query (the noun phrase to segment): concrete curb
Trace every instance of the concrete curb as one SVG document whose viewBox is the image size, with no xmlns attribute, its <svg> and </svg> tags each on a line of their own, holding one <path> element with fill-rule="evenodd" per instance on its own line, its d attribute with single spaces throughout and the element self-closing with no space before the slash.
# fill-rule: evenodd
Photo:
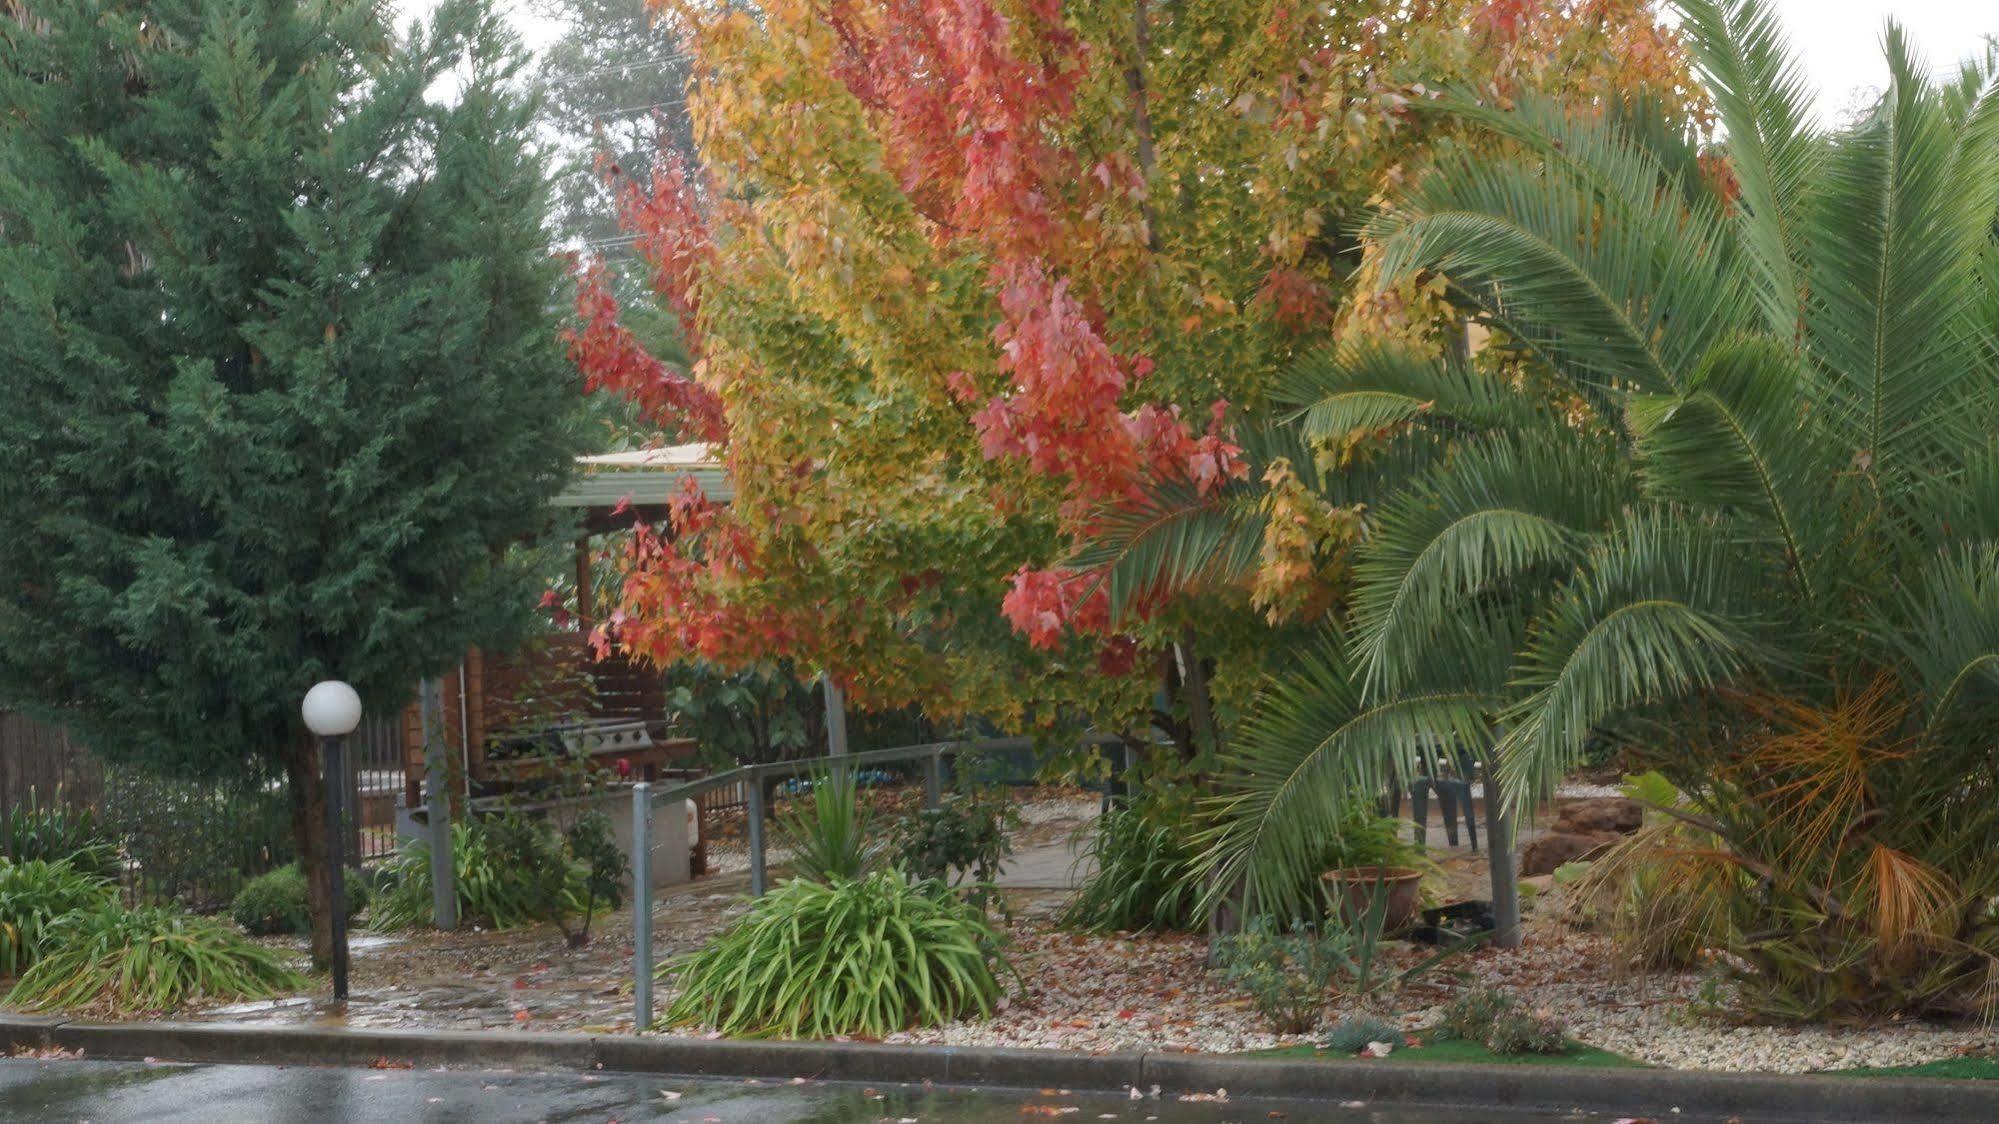
<svg viewBox="0 0 1999 1124">
<path fill-rule="evenodd" d="M 170 1022 L 112 1023 L 0 1014 L 0 1047 L 64 1048 L 95 1058 L 149 1058 L 193 1062 L 296 1065 L 365 1065 L 384 1059 L 417 1065 L 619 1072 L 738 1078 L 807 1077 L 841 1081 L 1121 1091 L 1158 1085 L 1168 1094 L 1226 1088 L 1230 1094 L 1478 1110 L 1496 1108 L 1613 1113 L 1625 1116 L 1741 1117 L 1743 1121 L 1868 1121 L 1983 1122 L 1999 1120 L 1999 1082 L 1904 1078 L 1806 1077 L 1663 1070 L 1342 1061 L 1157 1053 L 1086 1054 L 1066 1051 L 508 1032 L 413 1031 L 331 1027 L 258 1027 Z"/>
</svg>

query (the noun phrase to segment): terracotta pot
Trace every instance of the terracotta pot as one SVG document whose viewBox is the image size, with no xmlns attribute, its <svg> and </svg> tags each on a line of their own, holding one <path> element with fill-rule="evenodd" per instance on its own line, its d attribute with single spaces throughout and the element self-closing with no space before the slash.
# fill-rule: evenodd
<svg viewBox="0 0 1999 1124">
<path fill-rule="evenodd" d="M 1334 913 L 1343 920 L 1353 922 L 1367 918 L 1377 906 L 1377 894 L 1386 894 L 1387 900 L 1383 915 L 1383 933 L 1394 933 L 1408 928 L 1418 916 L 1422 872 L 1413 868 L 1376 865 L 1332 870 L 1322 875 Z"/>
</svg>

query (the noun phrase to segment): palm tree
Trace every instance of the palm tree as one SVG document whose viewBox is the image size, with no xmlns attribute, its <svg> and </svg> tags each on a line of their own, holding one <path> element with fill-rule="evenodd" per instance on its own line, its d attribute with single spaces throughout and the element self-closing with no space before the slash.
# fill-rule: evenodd
<svg viewBox="0 0 1999 1124">
<path fill-rule="evenodd" d="M 1994 726 L 1999 714 L 1999 94 L 1985 66 L 1933 86 L 1896 27 L 1885 35 L 1891 85 L 1870 114 L 1832 135 L 1809 126 L 1806 95 L 1760 0 L 1685 0 L 1683 27 L 1725 132 L 1724 161 L 1644 107 L 1526 103 L 1506 112 L 1455 97 L 1440 105 L 1503 143 L 1444 158 L 1370 225 L 1387 276 L 1430 270 L 1474 320 L 1529 357 L 1502 380 L 1475 362 L 1353 343 L 1302 362 L 1288 390 L 1302 437 L 1319 444 L 1373 431 L 1406 448 L 1377 487 L 1346 626 L 1269 687 L 1236 739 L 1206 854 L 1217 885 L 1245 885 L 1251 902 L 1281 914 L 1350 794 L 1375 791 L 1428 740 L 1473 744 L 1494 763 L 1506 805 L 1526 811 L 1577 764 L 1586 738 L 1608 732 L 1640 745 L 1688 794 L 1683 815 L 1716 832 L 1754 887 L 1740 904 L 1767 1008 L 1804 1016 L 1838 1008 L 1924 1009 L 1989 999 L 1999 933 L 1984 904 L 1999 888 Z M 1185 550 L 1113 550 L 1129 584 L 1209 567 L 1227 538 L 1212 529 Z"/>
</svg>

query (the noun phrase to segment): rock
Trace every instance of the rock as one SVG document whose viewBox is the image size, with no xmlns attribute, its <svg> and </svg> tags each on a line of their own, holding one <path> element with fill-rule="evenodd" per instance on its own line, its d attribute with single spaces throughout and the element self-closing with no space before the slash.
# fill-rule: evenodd
<svg viewBox="0 0 1999 1124">
<path fill-rule="evenodd" d="M 1542 875 L 1552 875 L 1555 870 L 1567 863 L 1589 857 L 1621 839 L 1623 835 L 1613 832 L 1580 832 L 1552 830 L 1525 845 L 1520 852 L 1519 876 L 1524 879 Z"/>
<path fill-rule="evenodd" d="M 1548 828 L 1551 833 L 1583 834 L 1600 833 L 1631 834 L 1643 827 L 1643 806 L 1638 801 L 1623 797 L 1602 797 L 1577 800 L 1561 804 Z"/>
<path fill-rule="evenodd" d="M 1544 893 L 1553 887 L 1554 881 L 1552 874 L 1541 874 L 1532 876 L 1520 878 L 1520 885 L 1524 888 L 1531 888 L 1536 893 Z"/>
</svg>

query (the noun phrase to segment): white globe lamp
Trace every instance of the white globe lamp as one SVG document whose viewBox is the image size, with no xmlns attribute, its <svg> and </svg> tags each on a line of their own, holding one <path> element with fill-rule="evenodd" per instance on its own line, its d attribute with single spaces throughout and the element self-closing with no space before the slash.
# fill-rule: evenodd
<svg viewBox="0 0 1999 1124">
<path fill-rule="evenodd" d="M 336 1000 L 344 1003 L 348 998 L 349 954 L 346 926 L 347 908 L 344 880 L 345 861 L 342 853 L 345 836 L 344 804 L 348 790 L 348 773 L 345 763 L 343 739 L 357 728 L 364 708 L 356 690 L 344 681 L 331 680 L 317 683 L 306 693 L 300 711 L 308 729 L 321 740 L 328 836 L 327 843 L 331 905 L 333 993 Z"/>
<path fill-rule="evenodd" d="M 357 727 L 362 715 L 362 701 L 353 687 L 343 681 L 329 680 L 314 685 L 306 694 L 301 709 L 305 724 L 317 736 L 323 738 L 340 737 L 352 733 Z"/>
</svg>

